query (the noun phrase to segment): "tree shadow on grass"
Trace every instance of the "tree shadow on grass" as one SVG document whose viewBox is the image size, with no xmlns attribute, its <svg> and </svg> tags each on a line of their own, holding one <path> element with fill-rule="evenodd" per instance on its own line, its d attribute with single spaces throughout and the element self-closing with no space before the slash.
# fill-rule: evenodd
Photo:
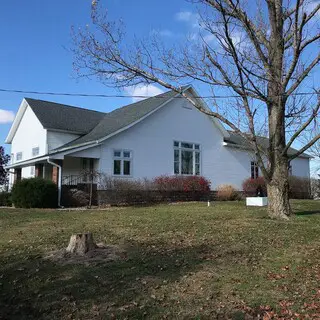
<svg viewBox="0 0 320 320">
<path fill-rule="evenodd" d="M 312 215 L 316 214 L 320 214 L 320 207 L 319 210 L 308 210 L 295 212 L 295 215 L 299 216 Z"/>
<path fill-rule="evenodd" d="M 27 256 L 22 254 L 3 259 L 0 263 L 0 319 L 67 319 L 71 318 L 100 319 L 111 318 L 113 311 L 117 318 L 143 319 L 148 314 L 160 313 L 166 308 L 150 297 L 152 290 L 166 283 L 173 283 L 188 273 L 196 271 L 204 261 L 202 256 L 215 249 L 206 245 L 172 248 L 167 248 L 162 245 L 148 245 L 131 241 L 126 247 L 128 259 L 90 265 L 60 265 L 47 260 L 43 260 L 40 256 Z"/>
</svg>

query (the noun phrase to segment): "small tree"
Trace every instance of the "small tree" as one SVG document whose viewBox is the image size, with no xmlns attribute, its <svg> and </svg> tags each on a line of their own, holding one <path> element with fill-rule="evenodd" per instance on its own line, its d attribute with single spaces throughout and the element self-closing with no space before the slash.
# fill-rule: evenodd
<svg viewBox="0 0 320 320">
<path fill-rule="evenodd" d="M 6 154 L 3 146 L 0 146 L 0 186 L 4 186 L 8 184 L 9 179 L 8 178 L 8 173 L 5 169 L 4 167 L 8 164 L 10 160 L 10 156 L 7 154 Z"/>
</svg>

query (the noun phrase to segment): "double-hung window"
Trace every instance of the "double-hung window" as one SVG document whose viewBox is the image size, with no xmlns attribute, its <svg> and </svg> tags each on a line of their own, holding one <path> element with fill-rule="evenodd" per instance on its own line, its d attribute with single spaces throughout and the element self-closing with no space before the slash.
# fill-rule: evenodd
<svg viewBox="0 0 320 320">
<path fill-rule="evenodd" d="M 131 169 L 132 163 L 132 152 L 127 150 L 114 150 L 113 153 L 113 174 L 115 175 L 126 176 L 130 176 L 132 168 Z"/>
<path fill-rule="evenodd" d="M 259 177 L 259 168 L 257 162 L 253 161 L 251 161 L 251 179 L 255 179 Z"/>
<path fill-rule="evenodd" d="M 199 144 L 184 142 L 174 141 L 174 174 L 189 175 L 200 175 L 200 146 Z"/>
<path fill-rule="evenodd" d="M 39 147 L 36 147 L 32 148 L 32 156 L 34 157 L 39 155 Z"/>
<path fill-rule="evenodd" d="M 21 161 L 22 159 L 22 152 L 17 152 L 16 155 L 16 161 Z"/>
</svg>

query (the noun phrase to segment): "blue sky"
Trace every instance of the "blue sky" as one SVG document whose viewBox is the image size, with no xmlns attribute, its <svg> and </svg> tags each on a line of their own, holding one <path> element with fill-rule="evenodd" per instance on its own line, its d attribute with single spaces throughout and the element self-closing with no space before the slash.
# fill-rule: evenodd
<svg viewBox="0 0 320 320">
<path fill-rule="evenodd" d="M 77 79 L 73 76 L 72 63 L 72 55 L 68 49 L 71 45 L 71 26 L 83 27 L 90 22 L 90 0 L 59 0 L 51 1 L 35 0 L 29 1 L 19 0 L 5 1 L 1 4 L 0 19 L 0 37 L 1 41 L 0 60 L 0 88 L 50 92 L 76 92 L 114 94 L 119 92 L 106 87 L 93 80 Z M 150 1 L 144 0 L 133 1 L 129 0 L 110 0 L 101 2 L 108 8 L 111 17 L 122 17 L 128 28 L 134 28 L 135 33 L 142 35 L 147 35 L 155 29 L 163 31 L 163 37 L 170 38 L 175 34 L 186 32 L 188 16 L 184 16 L 183 12 L 191 10 L 190 4 L 183 0 L 167 1 L 152 1 L 152 7 Z M 130 103 L 132 99 L 98 98 L 88 98 L 5 93 L 0 92 L 0 145 L 4 144 L 5 138 L 10 128 L 10 121 L 17 110 L 21 101 L 24 96 L 53 101 L 104 111 L 109 111 L 117 107 Z M 147 94 L 153 94 L 152 88 Z M 137 93 L 146 94 L 145 90 Z"/>
<path fill-rule="evenodd" d="M 118 94 L 118 91 L 104 86 L 97 81 L 85 79 L 77 79 L 73 76 L 72 63 L 72 53 L 67 49 L 71 47 L 71 27 L 83 27 L 90 22 L 90 14 L 91 0 L 58 0 L 52 1 L 34 0 L 30 1 L 20 0 L 2 1 L 0 15 L 0 37 L 1 41 L 0 60 L 0 88 L 48 92 L 76 92 L 92 94 L 100 93 L 107 94 Z M 154 30 L 158 30 L 165 41 L 174 41 L 177 37 L 194 32 L 196 20 L 196 7 L 189 2 L 184 0 L 167 1 L 127 0 L 101 0 L 102 4 L 108 9 L 111 18 L 122 18 L 126 25 L 127 29 L 139 36 L 149 36 Z M 24 96 L 74 105 L 102 111 L 109 111 L 120 106 L 130 103 L 132 99 L 81 97 L 49 96 L 45 95 L 8 93 L 0 92 L 0 145 L 4 144 L 5 138 L 10 128 L 11 122 Z M 147 92 L 144 88 L 135 91 L 129 90 L 123 92 L 129 94 L 153 94 L 161 92 L 153 87 Z"/>
</svg>

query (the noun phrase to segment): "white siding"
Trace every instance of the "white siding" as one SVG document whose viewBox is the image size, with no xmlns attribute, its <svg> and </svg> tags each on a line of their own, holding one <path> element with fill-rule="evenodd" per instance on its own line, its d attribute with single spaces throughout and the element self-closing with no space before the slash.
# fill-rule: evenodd
<svg viewBox="0 0 320 320">
<path fill-rule="evenodd" d="M 113 164 L 113 149 L 124 149 L 131 150 L 133 155 L 132 166 L 132 174 L 133 178 L 152 178 L 164 174 L 173 175 L 173 140 L 191 142 L 200 144 L 201 152 L 201 174 L 210 180 L 212 184 L 212 189 L 223 183 L 231 183 L 237 188 L 241 188 L 242 181 L 250 176 L 250 164 L 251 158 L 249 154 L 235 149 L 229 148 L 223 145 L 223 139 L 221 131 L 216 127 L 211 119 L 200 112 L 193 107 L 186 101 L 176 99 L 138 124 L 114 137 L 107 140 L 101 147 L 100 171 L 112 174 Z M 185 108 L 186 104 L 189 104 L 190 109 Z"/>
<path fill-rule="evenodd" d="M 32 148 L 39 147 L 39 156 L 44 155 L 47 151 L 47 147 L 46 143 L 47 133 L 34 113 L 29 106 L 26 109 L 21 121 L 13 138 L 11 146 L 11 154 L 15 154 L 14 155 L 13 163 L 16 163 L 16 155 L 18 152 L 22 152 L 22 161 L 32 158 Z M 26 167 L 22 169 L 22 177 L 24 178 L 31 177 L 31 167 Z M 11 175 L 10 180 L 14 177 Z"/>
<path fill-rule="evenodd" d="M 304 177 L 310 178 L 310 162 L 308 158 L 297 158 L 291 161 L 292 170 L 292 174 L 293 176 Z"/>
<path fill-rule="evenodd" d="M 74 157 L 90 158 L 94 158 L 99 159 L 101 155 L 101 151 L 100 146 L 96 146 L 98 147 L 92 147 L 84 150 L 69 154 L 69 156 Z"/>
<path fill-rule="evenodd" d="M 173 140 L 197 143 L 201 145 L 201 175 L 207 178 L 211 181 L 212 189 L 215 189 L 218 185 L 227 183 L 234 185 L 238 190 L 242 189 L 242 182 L 251 176 L 251 162 L 253 158 L 249 152 L 239 149 L 229 147 L 223 145 L 223 139 L 221 131 L 215 126 L 212 120 L 194 108 L 188 102 L 176 99 L 138 124 L 114 137 L 107 140 L 101 147 L 101 158 L 99 164 L 99 170 L 111 175 L 113 172 L 113 149 L 124 149 L 132 151 L 132 178 L 153 178 L 157 176 L 166 174 L 173 175 Z M 305 176 L 309 176 L 309 167 L 307 159 L 298 159 L 293 162 L 293 171 L 295 175 Z M 185 104 L 189 104 L 190 109 L 184 108 Z"/>
<path fill-rule="evenodd" d="M 63 145 L 79 137 L 80 136 L 76 134 L 64 133 L 66 132 L 51 131 L 49 129 L 47 135 L 48 151 L 50 151 Z"/>
</svg>

